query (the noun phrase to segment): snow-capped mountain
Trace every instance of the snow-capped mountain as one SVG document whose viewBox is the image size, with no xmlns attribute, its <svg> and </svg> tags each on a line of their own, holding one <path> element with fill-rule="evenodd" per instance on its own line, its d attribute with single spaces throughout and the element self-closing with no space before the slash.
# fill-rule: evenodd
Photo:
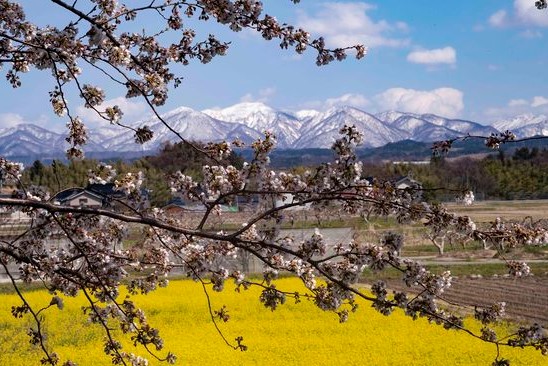
<svg viewBox="0 0 548 366">
<path fill-rule="evenodd" d="M 388 119 L 390 125 L 403 131 L 408 134 L 407 138 L 412 140 L 423 141 L 433 141 L 453 138 L 459 136 L 470 134 L 470 135 L 487 136 L 498 131 L 492 127 L 465 120 L 444 118 L 433 114 L 425 114 L 421 115 L 409 113 L 393 112 L 386 112 L 377 116 L 383 117 Z"/>
<path fill-rule="evenodd" d="M 154 150 L 159 148 L 162 143 L 166 141 L 176 142 L 181 140 L 176 133 L 185 139 L 191 141 L 204 141 L 213 142 L 238 138 L 244 142 L 249 143 L 257 139 L 260 135 L 257 131 L 243 124 L 239 124 L 221 121 L 213 118 L 206 114 L 186 107 L 180 107 L 162 115 L 165 124 L 157 119 L 154 119 L 137 123 L 141 126 L 147 125 L 154 133 L 153 138 L 148 142 L 142 145 L 136 144 L 134 138 L 134 133 L 131 131 L 126 131 L 104 142 L 105 149 L 115 151 L 123 151 Z"/>
<path fill-rule="evenodd" d="M 530 136 L 536 136 L 540 135 L 544 136 L 548 136 L 548 118 L 544 119 L 544 120 L 537 123 L 531 123 L 519 128 L 517 128 L 513 131 L 517 138 L 522 138 Z"/>
<path fill-rule="evenodd" d="M 124 124 L 136 127 L 147 125 L 154 133 L 153 139 L 142 146 L 134 142 L 134 131 L 117 126 L 89 130 L 86 151 L 95 152 L 114 152 L 156 150 L 166 141 L 176 142 L 182 139 L 198 141 L 231 141 L 237 138 L 248 144 L 264 135 L 262 131 L 269 130 L 278 136 L 278 148 L 328 148 L 339 135 L 340 128 L 345 124 L 355 125 L 365 135 L 363 147 L 376 147 L 406 139 L 427 142 L 467 135 L 476 135 L 487 136 L 498 131 L 511 130 L 520 138 L 538 135 L 548 136 L 548 120 L 546 116 L 523 115 L 510 119 L 497 121 L 491 126 L 485 126 L 472 121 L 446 118 L 431 114 L 417 114 L 394 111 L 389 111 L 373 115 L 356 108 L 345 106 L 332 108 L 326 111 L 308 110 L 299 111 L 294 113 L 279 111 L 260 103 L 243 103 L 224 109 L 211 109 L 200 112 L 187 107 L 180 107 L 166 113 L 161 116 L 165 123 L 156 118 L 139 121 L 124 121 Z M 56 133 L 31 124 L 21 124 L 13 128 L 0 129 L 0 156 L 60 156 L 67 148 L 66 133 Z"/>
<path fill-rule="evenodd" d="M 380 120 L 385 122 L 386 123 L 391 124 L 399 118 L 403 116 L 411 116 L 418 117 L 419 115 L 411 113 L 407 113 L 396 111 L 386 111 L 376 114 L 375 113 L 375 117 Z"/>
<path fill-rule="evenodd" d="M 306 120 L 312 118 L 313 118 L 318 115 L 322 113 L 321 112 L 314 110 L 300 110 L 296 112 L 295 111 L 294 115 L 297 119 L 302 120 Z"/>
<path fill-rule="evenodd" d="M 66 142 L 61 134 L 55 133 L 31 124 L 21 124 L 13 127 L 0 130 L 0 149 L 1 155 L 8 156 L 43 155 L 50 155 L 62 153 L 64 151 Z"/>
<path fill-rule="evenodd" d="M 548 136 L 548 117 L 544 115 L 522 114 L 510 119 L 505 119 L 494 122 L 493 126 L 502 132 L 508 130 L 512 131 L 516 136 L 518 138 L 541 135 Z"/>
<path fill-rule="evenodd" d="M 384 145 L 387 143 L 402 140 L 406 138 L 404 133 L 384 123 L 372 115 L 358 109 L 350 107 L 336 107 L 328 110 L 327 112 L 318 114 L 309 119 L 305 120 L 301 136 L 294 144 L 294 148 L 329 147 L 338 136 L 340 128 L 346 124 L 355 126 L 364 133 L 365 137 L 363 145 L 366 147 L 376 147 Z"/>
<path fill-rule="evenodd" d="M 544 115 L 535 115 L 530 113 L 528 114 L 522 114 L 509 119 L 503 119 L 495 121 L 492 125 L 493 127 L 502 132 L 509 130 L 513 132 L 518 129 L 522 128 L 526 126 L 541 123 L 548 120 L 548 117 Z"/>
<path fill-rule="evenodd" d="M 202 112 L 218 120 L 241 124 L 256 130 L 261 133 L 266 130 L 273 132 L 276 135 L 279 148 L 290 148 L 300 135 L 299 131 L 302 126 L 302 120 L 298 117 L 290 114 L 275 110 L 265 104 L 256 102 L 252 103 L 242 103 L 223 109 L 207 109 Z"/>
</svg>

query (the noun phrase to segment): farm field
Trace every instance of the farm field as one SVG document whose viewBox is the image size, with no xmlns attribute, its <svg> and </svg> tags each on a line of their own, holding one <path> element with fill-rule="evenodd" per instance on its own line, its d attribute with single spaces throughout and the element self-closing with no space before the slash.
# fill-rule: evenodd
<svg viewBox="0 0 548 366">
<path fill-rule="evenodd" d="M 376 312 L 366 303 L 362 303 L 357 313 L 351 315 L 347 323 L 339 324 L 336 314 L 322 312 L 306 300 L 296 305 L 290 300 L 273 313 L 259 302 L 257 290 L 236 293 L 229 284 L 224 292 L 212 294 L 213 309 L 226 305 L 232 320 L 219 325 L 229 340 L 241 335 L 249 349 L 245 352 L 235 351 L 226 346 L 216 332 L 207 312 L 206 300 L 199 284 L 189 281 L 173 281 L 168 289 L 161 289 L 147 296 L 137 296 L 137 301 L 147 312 L 151 324 L 159 328 L 166 341 L 164 349 L 174 352 L 179 358 L 177 364 L 184 365 L 386 365 L 402 364 L 409 365 L 490 365 L 496 354 L 496 349 L 461 332 L 449 331 L 420 319 L 415 322 L 398 312 L 387 318 Z M 68 356 L 79 365 L 108 365 L 110 360 L 101 352 L 103 335 L 99 327 L 88 324 L 82 316 L 80 308 L 85 302 L 81 297 L 66 300 L 64 310 L 50 309 L 45 313 L 51 344 L 65 361 Z M 1 294 L 0 299 L 0 365 L 39 365 L 40 353 L 29 345 L 26 330 L 30 324 L 28 319 L 14 319 L 10 314 L 10 307 L 20 302 L 13 294 Z M 538 351 L 501 348 L 501 357 L 512 359 L 512 365 L 545 365 L 547 360 Z M 49 302 L 50 295 L 43 291 L 26 292 L 31 303 Z M 297 279 L 278 280 L 278 288 L 299 288 Z M 143 349 L 137 350 L 126 342 L 126 351 L 143 354 Z M 151 360 L 150 365 L 160 364 Z"/>
<path fill-rule="evenodd" d="M 516 200 L 512 201 L 475 201 L 471 206 L 465 206 L 454 203 L 448 203 L 444 205 L 452 212 L 462 215 L 468 215 L 474 220 L 480 222 L 488 222 L 493 221 L 498 217 L 504 220 L 522 220 L 529 215 L 535 221 L 542 219 L 548 220 L 548 200 Z"/>
<path fill-rule="evenodd" d="M 513 319 L 518 319 L 523 322 L 530 324 L 537 323 L 542 325 L 548 328 L 548 293 L 546 290 L 548 287 L 548 276 L 536 276 L 520 279 L 487 277 L 487 278 L 474 278 L 467 277 L 454 279 L 452 285 L 444 295 L 444 299 L 448 301 L 470 306 L 480 305 L 483 306 L 488 306 L 494 302 L 506 302 L 506 313 Z M 398 290 L 405 290 L 404 285 L 401 280 L 393 279 L 386 281 L 391 289 Z"/>
<path fill-rule="evenodd" d="M 488 301 L 505 301 L 507 305 L 507 314 L 531 324 L 535 322 L 548 326 L 548 249 L 547 245 L 539 247 L 511 248 L 504 255 L 506 259 L 524 260 L 531 266 L 534 276 L 517 280 L 501 276 L 508 271 L 496 250 L 482 250 L 480 243 L 471 243 L 465 248 L 459 245 L 446 247 L 446 255 L 439 257 L 433 244 L 424 243 L 420 244 L 420 236 L 416 235 L 414 241 L 406 241 L 407 245 L 403 250 L 404 255 L 414 257 L 437 273 L 448 270 L 457 277 L 445 295 L 446 300 L 472 305 L 486 305 Z M 548 200 L 526 200 L 524 201 L 478 201 L 469 207 L 453 203 L 445 204 L 451 212 L 470 216 L 476 223 L 485 225 L 499 217 L 505 221 L 522 220 L 529 215 L 535 223 L 540 220 L 548 226 Z M 387 281 L 391 289 L 403 289 L 401 281 L 389 278 Z"/>
<path fill-rule="evenodd" d="M 548 200 L 517 200 L 515 201 L 476 201 L 473 205 L 467 206 L 451 202 L 442 204 L 453 214 L 469 216 L 477 224 L 479 229 L 487 230 L 496 219 L 500 218 L 504 223 L 517 222 L 534 223 L 543 227 L 548 227 Z M 439 253 L 430 240 L 426 238 L 424 226 L 420 223 L 415 223 L 407 225 L 400 225 L 393 223 L 380 221 L 369 224 L 369 229 L 363 226 L 358 228 L 365 237 L 373 237 L 381 233 L 392 230 L 402 233 L 406 239 L 403 250 L 403 255 L 412 257 L 421 256 L 435 256 Z M 497 254 L 495 250 L 486 251 L 482 250 L 482 245 L 478 242 L 470 242 L 464 247 L 457 242 L 452 245 L 448 240 L 445 247 L 446 256 L 469 260 L 494 258 Z M 533 246 L 518 248 L 513 248 L 505 254 L 507 259 L 535 259 L 548 260 L 548 245 L 542 246 Z"/>
</svg>

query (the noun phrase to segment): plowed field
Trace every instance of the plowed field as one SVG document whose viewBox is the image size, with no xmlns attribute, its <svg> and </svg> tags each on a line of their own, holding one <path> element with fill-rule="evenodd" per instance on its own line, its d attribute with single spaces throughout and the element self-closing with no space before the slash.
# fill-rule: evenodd
<svg viewBox="0 0 548 366">
<path fill-rule="evenodd" d="M 531 277 L 519 279 L 503 278 L 482 278 L 478 279 L 464 278 L 458 278 L 454 279 L 451 288 L 444 294 L 444 298 L 449 302 L 472 306 L 486 306 L 495 302 L 506 301 L 506 312 L 509 318 L 521 320 L 528 323 L 538 323 L 548 327 L 548 277 L 544 276 L 542 277 Z M 406 290 L 404 285 L 401 281 L 395 280 L 390 280 L 387 287 L 398 290 Z"/>
</svg>

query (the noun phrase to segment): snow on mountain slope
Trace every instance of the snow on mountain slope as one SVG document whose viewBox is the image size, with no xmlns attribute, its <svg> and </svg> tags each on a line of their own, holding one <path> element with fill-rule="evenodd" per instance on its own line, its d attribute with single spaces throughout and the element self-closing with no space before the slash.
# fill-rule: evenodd
<svg viewBox="0 0 548 366">
<path fill-rule="evenodd" d="M 104 124 L 106 125 L 99 128 L 91 129 L 87 131 L 88 139 L 87 145 L 91 145 L 94 147 L 91 150 L 86 146 L 85 150 L 92 151 L 99 151 L 97 152 L 108 150 L 114 145 L 107 148 L 106 141 L 112 140 L 121 135 L 127 134 L 129 130 L 123 126 Z"/>
<path fill-rule="evenodd" d="M 47 155 L 56 154 L 65 150 L 68 146 L 62 135 L 31 124 L 21 124 L 14 127 L 0 130 L 0 155 L 9 156 Z"/>
<path fill-rule="evenodd" d="M 301 120 L 301 121 L 309 119 L 314 117 L 321 113 L 321 112 L 314 110 L 300 110 L 296 112 L 295 111 L 294 115 L 297 119 Z"/>
<path fill-rule="evenodd" d="M 271 108 L 262 103 L 254 102 L 248 102 L 244 103 L 240 103 L 223 109 L 208 109 L 201 111 L 204 113 L 216 119 L 224 121 L 244 124 L 252 128 L 260 130 L 268 127 L 272 120 L 276 119 L 277 112 Z"/>
<path fill-rule="evenodd" d="M 408 138 L 412 139 L 414 135 L 416 130 L 421 128 L 428 127 L 434 127 L 430 123 L 422 119 L 418 116 L 414 115 L 403 115 L 392 122 L 391 126 L 405 132 L 408 136 Z"/>
<path fill-rule="evenodd" d="M 484 126 L 477 123 L 465 120 L 444 118 L 433 114 L 421 114 L 407 113 L 395 111 L 388 111 L 376 114 L 376 117 L 388 125 L 401 131 L 407 139 L 418 141 L 429 142 L 446 139 L 469 134 L 474 135 L 482 135 L 489 136 L 491 133 L 498 132 L 490 126 Z"/>
<path fill-rule="evenodd" d="M 355 108 L 349 107 L 337 107 L 331 109 L 326 112 L 311 119 L 303 126 L 303 135 L 294 143 L 294 148 L 330 147 L 334 140 L 340 136 L 339 133 L 340 128 L 345 125 L 354 125 L 365 135 L 363 147 L 376 147 L 381 146 L 389 142 L 394 142 L 407 138 L 402 132 L 387 125 L 372 115 Z"/>
<path fill-rule="evenodd" d="M 42 139 L 47 141 L 53 139 L 59 138 L 60 134 L 50 131 L 38 126 L 32 124 L 28 124 L 20 124 L 14 127 L 6 128 L 0 130 L 0 138 L 12 135 L 22 135 L 26 134 L 34 139 L 38 140 Z"/>
<path fill-rule="evenodd" d="M 470 121 L 458 119 L 449 119 L 432 114 L 414 115 L 403 115 L 391 124 L 412 134 L 414 140 L 425 141 L 433 141 L 424 139 L 450 138 L 461 135 L 475 135 L 488 136 L 492 133 L 496 133 L 498 131 L 490 126 L 486 126 Z M 430 128 L 431 132 L 426 131 Z"/>
<path fill-rule="evenodd" d="M 438 126 L 442 126 L 454 131 L 459 134 L 466 134 L 475 135 L 488 136 L 492 133 L 499 132 L 491 126 L 487 126 L 474 122 L 466 120 L 458 119 L 451 119 L 442 117 L 432 114 L 422 114 L 421 118 L 433 124 Z"/>
<path fill-rule="evenodd" d="M 278 141 L 278 146 L 282 148 L 289 148 L 299 136 L 299 130 L 302 125 L 301 120 L 293 115 L 275 110 L 262 103 L 252 102 L 254 103 L 240 103 L 224 109 L 207 109 L 202 112 L 218 120 L 242 124 L 259 132 L 262 133 L 266 130 L 273 132 L 276 136 Z"/>
<path fill-rule="evenodd" d="M 443 126 L 439 126 L 428 123 L 414 129 L 411 139 L 416 141 L 425 142 L 431 142 L 449 139 L 457 137 L 463 135 L 463 134 L 453 130 L 447 128 Z"/>
<path fill-rule="evenodd" d="M 156 150 L 164 141 L 178 142 L 182 140 L 172 131 L 175 131 L 187 140 L 191 141 L 214 142 L 237 137 L 246 143 L 256 139 L 259 135 L 256 131 L 246 126 L 217 120 L 205 114 L 186 107 L 181 107 L 162 115 L 166 125 L 156 119 L 140 122 L 141 126 L 147 125 L 154 133 L 153 139 L 142 145 L 136 144 L 134 140 L 134 133 L 131 131 L 126 131 L 119 135 L 104 142 L 105 148 L 112 150 L 123 151 Z"/>
<path fill-rule="evenodd" d="M 401 117 L 404 116 L 408 116 L 417 118 L 421 115 L 410 113 L 408 113 L 396 111 L 386 111 L 384 112 L 378 113 L 374 116 L 378 119 L 386 123 L 391 124 L 392 124 Z"/>
<path fill-rule="evenodd" d="M 261 103 L 241 103 L 225 109 L 212 109 L 199 112 L 187 107 L 180 107 L 161 115 L 167 124 L 185 139 L 205 142 L 240 139 L 248 145 L 255 140 L 263 136 L 263 130 L 269 130 L 278 136 L 278 148 L 328 148 L 339 135 L 340 128 L 344 125 L 354 125 L 365 134 L 363 147 L 375 147 L 406 139 L 428 142 L 469 134 L 486 136 L 495 132 L 510 129 L 520 138 L 538 135 L 548 136 L 548 117 L 529 114 L 495 122 L 492 126 L 485 126 L 471 121 L 446 118 L 431 114 L 420 115 L 395 111 L 389 111 L 373 115 L 356 108 L 345 106 L 332 108 L 326 111 L 304 110 L 293 113 L 278 111 Z M 124 124 L 135 127 L 147 125 L 154 131 L 154 138 L 143 146 L 135 143 L 133 130 L 106 124 L 103 128 L 88 130 L 88 143 L 83 150 L 91 152 L 114 152 L 152 150 L 159 148 L 164 141 L 178 142 L 180 138 L 156 118 L 139 121 L 124 121 Z M 0 129 L 0 156 L 61 156 L 69 145 L 65 142 L 66 133 L 56 133 L 31 124 L 21 124 L 15 127 Z"/>
<path fill-rule="evenodd" d="M 534 136 L 548 136 L 548 118 L 540 122 L 532 124 L 528 124 L 520 128 L 518 128 L 512 131 L 518 138 L 522 138 Z"/>
<path fill-rule="evenodd" d="M 528 113 L 530 114 L 522 114 L 509 119 L 505 119 L 499 120 L 491 124 L 496 129 L 502 132 L 508 130 L 513 131 L 522 128 L 526 126 L 540 123 L 547 120 L 548 117 L 544 115 L 535 115 Z"/>
</svg>

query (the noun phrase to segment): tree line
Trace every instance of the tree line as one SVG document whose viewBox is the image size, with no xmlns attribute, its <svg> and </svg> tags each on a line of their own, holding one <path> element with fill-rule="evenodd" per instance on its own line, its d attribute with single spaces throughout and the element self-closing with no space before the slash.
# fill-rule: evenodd
<svg viewBox="0 0 548 366">
<path fill-rule="evenodd" d="M 194 147 L 205 148 L 205 144 L 193 142 L 193 146 L 183 143 L 175 143 L 165 142 L 157 154 L 130 161 L 116 160 L 105 162 L 112 166 L 120 176 L 130 172 L 135 173 L 142 171 L 146 177 L 145 187 L 149 192 L 150 202 L 152 206 L 160 207 L 166 204 L 171 197 L 171 193 L 167 178 L 178 171 L 195 179 L 202 179 L 202 166 L 215 162 Z M 75 187 L 86 187 L 89 179 L 89 172 L 97 167 L 100 162 L 93 159 L 81 159 L 65 162 L 56 159 L 50 164 L 44 164 L 38 159 L 29 167 L 23 171 L 22 182 L 28 188 L 42 187 L 49 192 L 58 192 L 64 189 Z M 231 152 L 226 159 L 219 161 L 224 165 L 232 165 L 241 169 L 244 160 L 236 152 Z"/>
<path fill-rule="evenodd" d="M 423 197 L 430 202 L 453 200 L 456 191 L 472 190 L 478 200 L 493 200 L 548 199 L 548 149 L 522 147 L 515 150 L 511 156 L 502 151 L 480 159 L 468 157 L 453 159 L 445 157 L 432 157 L 430 164 L 383 164 L 365 163 L 363 171 L 364 177 L 373 177 L 380 180 L 394 180 L 402 176 L 408 175 L 420 182 L 425 190 Z M 184 143 L 165 143 L 157 154 L 127 162 L 116 160 L 111 163 L 118 173 L 143 171 L 147 177 L 146 187 L 151 191 L 151 205 L 162 206 L 172 197 L 165 177 L 179 171 L 196 179 L 202 178 L 202 166 L 212 162 L 207 157 Z M 86 187 L 88 178 L 88 171 L 98 165 L 98 160 L 84 159 L 64 163 L 58 160 L 46 165 L 37 160 L 23 173 L 23 182 L 31 186 L 42 186 L 53 192 L 72 187 Z M 223 164 L 241 167 L 243 160 L 240 155 L 232 152 Z M 292 172 L 304 172 L 306 167 L 293 167 Z"/>
<path fill-rule="evenodd" d="M 531 148 L 523 147 L 515 150 L 511 155 L 502 151 L 482 158 L 462 157 L 451 159 L 446 156 L 432 157 L 430 164 L 376 164 L 370 163 L 364 166 L 364 173 L 378 179 L 391 180 L 407 175 L 420 182 L 425 190 L 423 197 L 430 201 L 445 201 L 454 199 L 455 191 L 473 191 L 477 200 L 488 200 L 548 199 L 548 149 Z"/>
</svg>

